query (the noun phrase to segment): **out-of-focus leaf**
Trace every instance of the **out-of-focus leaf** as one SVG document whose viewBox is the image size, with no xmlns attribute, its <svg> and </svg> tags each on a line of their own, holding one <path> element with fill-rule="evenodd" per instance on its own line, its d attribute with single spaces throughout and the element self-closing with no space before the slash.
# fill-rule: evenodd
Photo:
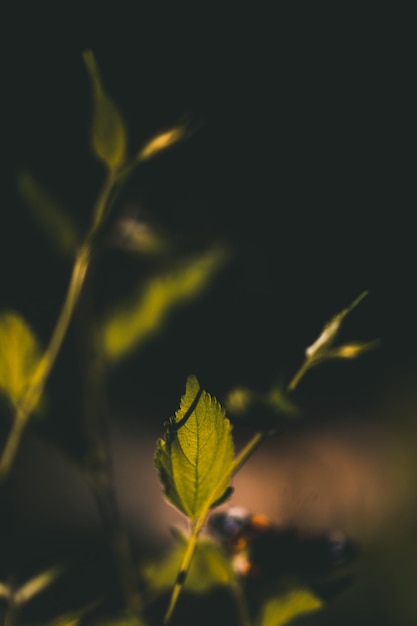
<svg viewBox="0 0 417 626">
<path fill-rule="evenodd" d="M 323 607 L 323 602 L 310 591 L 307 589 L 295 589 L 282 595 L 276 596 L 268 600 L 262 608 L 260 616 L 256 623 L 257 626 L 283 626 L 291 623 L 296 618 L 303 614 L 316 611 Z"/>
<path fill-rule="evenodd" d="M 333 345 L 337 337 L 343 322 L 353 309 L 366 297 L 368 292 L 366 290 L 352 303 L 335 316 L 328 322 L 324 326 L 320 335 L 313 344 L 306 349 L 306 355 L 308 359 L 318 359 L 326 355 L 329 350 Z"/>
<path fill-rule="evenodd" d="M 190 376 L 187 380 L 185 393 L 181 400 L 180 408 L 169 422 L 165 438 L 158 441 L 155 457 L 155 463 L 168 500 L 194 522 L 223 496 L 230 487 L 234 452 L 230 421 L 225 417 L 225 412 L 217 400 L 201 389 L 195 376 Z"/>
<path fill-rule="evenodd" d="M 126 217 L 120 219 L 115 225 L 112 237 L 112 244 L 117 247 L 130 252 L 142 255 L 157 255 L 166 252 L 169 248 L 169 244 L 167 240 L 145 221 L 132 217 Z"/>
<path fill-rule="evenodd" d="M 185 133 L 185 126 L 180 125 L 157 135 L 148 142 L 140 151 L 137 158 L 141 161 L 149 160 L 163 151 L 184 139 Z"/>
<path fill-rule="evenodd" d="M 78 626 L 81 624 L 84 617 L 86 615 L 100 604 L 100 601 L 96 601 L 78 610 L 73 611 L 64 615 L 62 615 L 45 625 L 45 623 L 40 624 L 37 626 Z M 139 626 L 144 626 L 140 621 Z M 136 626 L 135 622 L 132 626 Z"/>
<path fill-rule="evenodd" d="M 224 250 L 220 249 L 213 249 L 198 257 L 192 259 L 177 270 L 165 275 L 156 277 L 150 280 L 144 288 L 139 290 L 130 303 L 113 311 L 104 321 L 101 329 L 104 351 L 109 360 L 116 361 L 139 347 L 142 342 L 148 338 L 156 331 L 160 329 L 168 314 L 175 307 L 197 296 L 208 283 L 217 269 L 223 264 L 226 257 Z"/>
<path fill-rule="evenodd" d="M 46 626 L 78 626 L 81 622 L 82 615 L 76 614 L 73 613 L 65 616 L 62 616 L 51 622 Z M 44 624 L 41 625 L 44 626 Z"/>
<path fill-rule="evenodd" d="M 0 582 L 0 598 L 2 598 L 6 599 L 10 598 L 12 592 L 9 586 L 5 584 Z"/>
<path fill-rule="evenodd" d="M 304 362 L 300 369 L 289 384 L 289 390 L 293 391 L 307 371 L 329 359 L 353 359 L 373 349 L 379 345 L 379 340 L 375 340 L 368 342 L 353 342 L 339 346 L 334 346 L 342 325 L 345 319 L 358 304 L 366 297 L 368 292 L 365 291 L 353 302 L 325 324 L 321 333 L 317 339 L 305 350 L 306 357 Z"/>
<path fill-rule="evenodd" d="M 198 540 L 190 567 L 186 577 L 184 588 L 188 591 L 198 593 L 204 593 L 218 586 L 227 586 L 234 582 L 235 576 L 229 559 L 218 543 L 205 537 Z M 146 566 L 143 572 L 144 578 L 153 590 L 159 592 L 172 588 L 174 584 L 183 559 L 187 543 L 183 541 L 177 545 L 167 554 L 162 562 L 152 563 Z"/>
<path fill-rule="evenodd" d="M 130 615 L 125 615 L 112 620 L 103 622 L 96 626 L 146 626 L 145 622 L 141 619 L 136 616 Z"/>
<path fill-rule="evenodd" d="M 127 140 L 127 135 L 124 122 L 120 113 L 114 103 L 104 90 L 95 58 L 92 51 L 90 50 L 84 52 L 83 56 L 87 69 L 89 73 L 92 86 L 94 107 L 93 111 L 92 126 L 92 147 L 95 154 L 111 170 L 116 170 L 124 164 L 125 160 Z"/>
<path fill-rule="evenodd" d="M 230 391 L 226 397 L 225 404 L 227 411 L 234 417 L 238 418 L 243 423 L 249 424 L 253 423 L 258 431 L 263 430 L 269 430 L 286 420 L 296 418 L 300 413 L 299 408 L 293 403 L 283 385 L 275 385 L 266 393 L 259 392 L 246 388 L 236 388 Z"/>
<path fill-rule="evenodd" d="M 59 566 L 56 566 L 45 571 L 35 576 L 19 588 L 14 594 L 14 602 L 18 605 L 23 605 L 43 591 L 54 582 L 61 575 L 63 567 Z"/>
<path fill-rule="evenodd" d="M 375 341 L 363 342 L 352 342 L 339 346 L 333 348 L 328 352 L 327 357 L 329 359 L 352 359 L 356 358 L 361 355 L 376 348 L 380 344 L 379 340 L 373 340 Z"/>
<path fill-rule="evenodd" d="M 7 312 L 0 315 L 0 390 L 8 397 L 12 404 L 16 407 L 40 359 L 41 354 L 39 344 L 34 334 L 23 319 L 17 314 L 11 312 Z"/>
<path fill-rule="evenodd" d="M 73 256 L 78 245 L 79 241 L 79 237 L 76 226 L 62 208 L 39 184 L 29 172 L 23 171 L 20 175 L 18 180 L 19 190 L 31 211 L 34 217 L 43 229 L 56 249 L 66 256 Z"/>
<path fill-rule="evenodd" d="M 267 395 L 266 399 L 267 403 L 277 411 L 280 415 L 284 415 L 287 417 L 297 417 L 300 412 L 299 407 L 295 405 L 288 393 L 284 384 L 278 384 L 271 389 Z"/>
</svg>

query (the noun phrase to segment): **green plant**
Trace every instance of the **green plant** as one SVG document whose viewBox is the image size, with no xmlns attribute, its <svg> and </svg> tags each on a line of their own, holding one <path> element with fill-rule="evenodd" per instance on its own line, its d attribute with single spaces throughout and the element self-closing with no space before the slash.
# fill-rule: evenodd
<svg viewBox="0 0 417 626">
<path fill-rule="evenodd" d="M 11 425 L 0 458 L 0 477 L 5 483 L 10 477 L 23 434 L 33 413 L 44 411 L 46 385 L 76 312 L 83 303 L 82 330 L 86 364 L 84 375 L 87 399 L 85 417 L 86 453 L 80 464 L 95 498 L 114 559 L 126 613 L 106 621 L 94 615 L 95 603 L 66 617 L 60 616 L 53 624 L 65 626 L 92 623 L 103 626 L 142 625 L 153 619 L 149 606 L 171 586 L 172 590 L 163 621 L 167 624 L 172 620 L 182 589 L 198 593 L 225 586 L 236 600 L 236 613 L 242 625 L 280 626 L 299 614 L 320 608 L 323 602 L 309 589 L 295 585 L 269 594 L 259 605 L 249 606 L 242 588 L 241 576 L 220 544 L 203 532 L 208 518 L 214 508 L 227 500 L 232 488 L 233 477 L 259 446 L 282 422 L 299 416 L 292 394 L 305 374 L 320 363 L 332 359 L 351 359 L 374 347 L 377 342 L 336 344 L 341 325 L 348 314 L 365 297 L 364 293 L 326 325 L 319 337 L 306 351 L 306 358 L 286 386 L 274 386 L 262 397 L 247 389 L 231 392 L 228 402 L 230 408 L 246 412 L 255 402 L 268 406 L 274 417 L 268 427 L 257 432 L 239 452 L 235 453 L 231 424 L 222 405 L 201 387 L 195 376 L 189 376 L 179 410 L 167 423 L 164 438 L 157 442 L 155 462 L 167 500 L 189 519 L 190 534 L 176 533 L 177 544 L 163 562 L 139 567 L 132 557 L 128 537 L 120 521 L 114 489 L 111 457 L 107 433 L 105 389 L 109 370 L 146 341 L 159 329 L 170 311 L 199 294 L 229 258 L 230 251 L 218 244 L 145 281 L 129 303 L 123 303 L 97 320 L 92 307 L 89 280 L 109 229 L 117 222 L 118 198 L 129 177 L 144 163 L 187 137 L 187 127 L 180 125 L 159 134 L 133 155 L 129 155 L 127 131 L 122 116 L 104 89 L 93 54 L 89 50 L 83 57 L 91 80 L 94 105 L 91 142 L 93 152 L 105 168 L 105 180 L 93 207 L 90 229 L 82 236 L 71 219 L 27 171 L 20 174 L 19 188 L 38 220 L 51 235 L 60 252 L 72 261 L 72 271 L 64 302 L 48 343 L 43 350 L 34 333 L 20 315 L 7 311 L 0 316 L 0 388 L 12 415 Z M 5 625 L 18 626 L 22 609 L 28 601 L 52 584 L 61 573 L 61 568 L 55 567 L 17 588 L 5 583 L 0 584 L 0 597 L 6 602 Z M 163 251 L 168 243 L 154 231 L 137 228 L 132 223 L 127 232 L 129 243 L 141 253 Z"/>
</svg>

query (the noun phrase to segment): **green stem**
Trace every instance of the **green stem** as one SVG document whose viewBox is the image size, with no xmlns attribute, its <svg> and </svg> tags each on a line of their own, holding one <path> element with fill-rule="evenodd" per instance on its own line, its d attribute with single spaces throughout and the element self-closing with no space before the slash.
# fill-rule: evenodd
<svg viewBox="0 0 417 626">
<path fill-rule="evenodd" d="M 90 285 L 86 283 L 79 311 L 81 335 L 82 359 L 84 370 L 83 380 L 85 385 L 84 400 L 84 408 L 85 414 L 84 423 L 89 459 L 86 468 L 90 486 L 94 496 L 106 539 L 111 551 L 125 606 L 136 615 L 139 611 L 141 602 L 137 587 L 137 577 L 129 539 L 122 524 L 114 484 L 114 476 L 108 429 L 108 405 L 105 392 L 107 374 L 106 363 L 100 339 L 97 335 L 97 327 L 94 314 Z"/>
<path fill-rule="evenodd" d="M 19 608 L 13 599 L 11 599 L 8 606 L 6 610 L 6 614 L 4 620 L 4 626 L 18 626 L 19 622 L 20 622 L 19 617 L 19 612 L 20 614 Z"/>
<path fill-rule="evenodd" d="M 92 252 L 95 247 L 95 241 L 120 191 L 121 187 L 136 165 L 136 161 L 134 161 L 118 172 L 109 170 L 105 181 L 96 201 L 93 211 L 93 222 L 84 242 L 77 254 L 73 268 L 66 296 L 48 346 L 38 364 L 27 388 L 17 407 L 12 426 L 5 445 L 0 461 L 0 480 L 5 478 L 9 474 L 15 459 L 20 442 L 30 416 L 39 401 L 64 340 L 82 290 L 89 265 Z"/>
<path fill-rule="evenodd" d="M 177 579 L 173 588 L 168 608 L 164 617 L 164 625 L 167 625 L 171 618 L 185 581 L 185 577 L 187 573 L 194 554 L 195 549 L 198 537 L 204 524 L 207 515 L 200 517 L 193 529 L 177 576 Z"/>
<path fill-rule="evenodd" d="M 310 368 L 312 364 L 310 360 L 306 360 L 299 369 L 294 376 L 288 385 L 288 391 L 293 392 L 299 383 L 306 373 Z"/>
<path fill-rule="evenodd" d="M 236 457 L 232 465 L 232 475 L 236 474 L 242 466 L 250 457 L 261 444 L 268 436 L 270 433 L 270 431 L 258 431 L 240 452 Z"/>
<path fill-rule="evenodd" d="M 38 364 L 30 382 L 16 410 L 12 427 L 5 445 L 0 462 L 0 476 L 3 478 L 8 475 L 15 458 L 25 428 L 30 415 L 38 403 L 63 342 L 71 319 L 78 301 L 87 271 L 90 257 L 90 250 L 88 246 L 83 246 L 77 254 L 65 300 L 48 346 Z"/>
<path fill-rule="evenodd" d="M 269 431 L 257 431 L 246 445 L 235 458 L 232 467 L 232 475 L 236 474 L 268 436 L 274 432 L 274 429 Z M 309 368 L 305 361 L 288 384 L 288 391 L 294 391 L 297 386 Z"/>
</svg>

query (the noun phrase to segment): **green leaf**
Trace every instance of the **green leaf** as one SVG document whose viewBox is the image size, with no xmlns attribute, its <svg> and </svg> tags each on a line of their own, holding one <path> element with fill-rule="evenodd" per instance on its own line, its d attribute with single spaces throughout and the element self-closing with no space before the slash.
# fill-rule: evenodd
<svg viewBox="0 0 417 626">
<path fill-rule="evenodd" d="M 191 564 L 184 585 L 185 590 L 196 593 L 204 593 L 218 586 L 228 586 L 234 582 L 235 576 L 228 557 L 219 544 L 207 538 L 200 538 L 197 543 Z M 176 581 L 186 549 L 186 537 L 182 542 L 174 547 L 164 558 L 161 562 L 148 564 L 144 569 L 143 574 L 145 580 L 155 591 L 160 592 L 173 587 Z"/>
<path fill-rule="evenodd" d="M 29 172 L 23 170 L 18 179 L 19 191 L 30 209 L 34 217 L 43 229 L 56 249 L 66 256 L 73 257 L 76 249 L 79 243 L 79 237 L 76 226 L 65 212 L 59 205 L 37 182 Z"/>
<path fill-rule="evenodd" d="M 186 129 L 184 125 L 179 125 L 161 133 L 152 138 L 140 151 L 137 157 L 138 161 L 143 161 L 148 160 L 156 156 L 161 152 L 171 147 L 175 144 L 184 139 Z"/>
<path fill-rule="evenodd" d="M 14 407 L 16 407 L 40 359 L 41 353 L 39 344 L 33 332 L 19 315 L 11 312 L 0 314 L 0 389 L 9 399 Z"/>
<path fill-rule="evenodd" d="M 127 355 L 137 348 L 154 333 L 161 328 L 167 316 L 174 308 L 198 295 L 209 282 L 214 273 L 224 261 L 226 257 L 224 250 L 216 248 L 190 260 L 177 270 L 168 274 L 152 278 L 144 288 L 140 288 L 129 303 L 111 312 L 102 325 L 101 332 L 104 352 L 110 360 L 115 361 Z"/>
<path fill-rule="evenodd" d="M 225 416 L 225 412 L 217 400 L 201 389 L 195 376 L 190 376 L 187 381 L 185 394 L 181 400 L 180 408 L 169 422 L 165 438 L 158 441 L 155 457 L 155 463 L 168 500 L 195 523 L 199 517 L 205 514 L 227 491 L 230 487 L 234 451 L 230 423 Z"/>
<path fill-rule="evenodd" d="M 301 615 L 322 609 L 323 602 L 309 590 L 301 588 L 292 590 L 282 595 L 276 596 L 268 600 L 263 606 L 260 617 L 257 621 L 257 626 L 284 626 Z"/>
<path fill-rule="evenodd" d="M 14 594 L 14 601 L 18 606 L 23 605 L 50 586 L 62 573 L 63 569 L 62 566 L 56 566 L 37 575 L 22 585 Z"/>
<path fill-rule="evenodd" d="M 354 342 L 350 342 L 346 344 L 332 348 L 327 354 L 326 358 L 331 359 L 352 359 L 356 358 L 361 355 L 376 348 L 380 344 L 380 340 L 371 340 L 373 341 L 363 342 L 358 341 Z"/>
<path fill-rule="evenodd" d="M 339 333 L 342 324 L 345 319 L 356 306 L 366 297 L 368 292 L 365 291 L 352 303 L 335 316 L 328 322 L 324 326 L 320 335 L 313 344 L 306 349 L 306 355 L 308 359 L 313 360 L 321 359 L 326 357 L 328 352 L 333 345 Z"/>
<path fill-rule="evenodd" d="M 0 582 L 0 598 L 2 598 L 8 600 L 11 598 L 12 594 L 12 590 L 9 585 L 8 585 L 4 583 Z"/>
<path fill-rule="evenodd" d="M 92 51 L 88 50 L 83 55 L 84 61 L 90 76 L 92 86 L 94 107 L 92 125 L 92 147 L 95 154 L 111 170 L 116 170 L 124 164 L 126 155 L 127 135 L 124 122 L 116 106 L 104 90 L 95 58 Z"/>
</svg>

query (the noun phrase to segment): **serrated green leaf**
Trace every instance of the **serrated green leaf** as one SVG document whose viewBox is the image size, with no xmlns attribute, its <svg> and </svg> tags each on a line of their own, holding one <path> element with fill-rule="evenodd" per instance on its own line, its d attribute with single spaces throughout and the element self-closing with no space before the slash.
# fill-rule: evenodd
<svg viewBox="0 0 417 626">
<path fill-rule="evenodd" d="M 88 50 L 83 55 L 84 61 L 90 76 L 93 94 L 93 100 L 94 106 L 92 124 L 92 134 L 91 138 L 93 151 L 98 158 L 103 161 L 110 170 L 116 170 L 122 166 L 125 161 L 127 141 L 127 135 L 123 119 L 112 99 L 108 96 L 103 87 L 100 75 L 95 58 L 92 51 Z"/>
<path fill-rule="evenodd" d="M 229 559 L 222 549 L 219 544 L 207 538 L 200 538 L 197 542 L 193 558 L 184 585 L 185 590 L 196 593 L 203 593 L 219 586 L 228 586 L 234 582 L 235 576 Z M 170 551 L 161 562 L 149 564 L 143 569 L 143 577 L 153 590 L 160 592 L 173 587 L 186 550 L 186 542 L 182 542 Z"/>
<path fill-rule="evenodd" d="M 257 622 L 257 626 L 283 626 L 289 624 L 300 615 L 316 611 L 323 607 L 323 602 L 309 590 L 301 588 L 295 589 L 283 594 L 269 599 L 262 608 L 261 614 Z"/>
<path fill-rule="evenodd" d="M 22 171 L 18 179 L 19 191 L 26 202 L 32 214 L 36 220 L 43 229 L 56 249 L 65 255 L 73 257 L 79 242 L 79 237 L 76 226 L 58 203 L 53 199 L 49 193 L 44 190 L 29 172 Z"/>
<path fill-rule="evenodd" d="M 181 400 L 180 408 L 170 422 L 164 439 L 158 440 L 155 458 L 155 463 L 168 500 L 189 518 L 193 523 L 224 495 L 230 486 L 234 452 L 230 421 L 225 417 L 225 412 L 217 400 L 201 389 L 195 376 L 189 376 L 186 385 L 186 391 Z"/>
<path fill-rule="evenodd" d="M 9 399 L 14 407 L 16 407 L 35 369 L 39 362 L 41 354 L 39 343 L 35 335 L 23 319 L 18 315 L 12 312 L 8 312 L 0 315 L 0 389 Z"/>
<path fill-rule="evenodd" d="M 138 290 L 130 303 L 113 311 L 104 321 L 101 330 L 104 351 L 110 361 L 115 361 L 127 355 L 137 348 L 156 331 L 161 328 L 168 314 L 177 306 L 197 296 L 208 283 L 210 279 L 226 258 L 224 250 L 216 248 L 190 260 L 177 270 L 151 279 L 145 287 Z"/>
</svg>

